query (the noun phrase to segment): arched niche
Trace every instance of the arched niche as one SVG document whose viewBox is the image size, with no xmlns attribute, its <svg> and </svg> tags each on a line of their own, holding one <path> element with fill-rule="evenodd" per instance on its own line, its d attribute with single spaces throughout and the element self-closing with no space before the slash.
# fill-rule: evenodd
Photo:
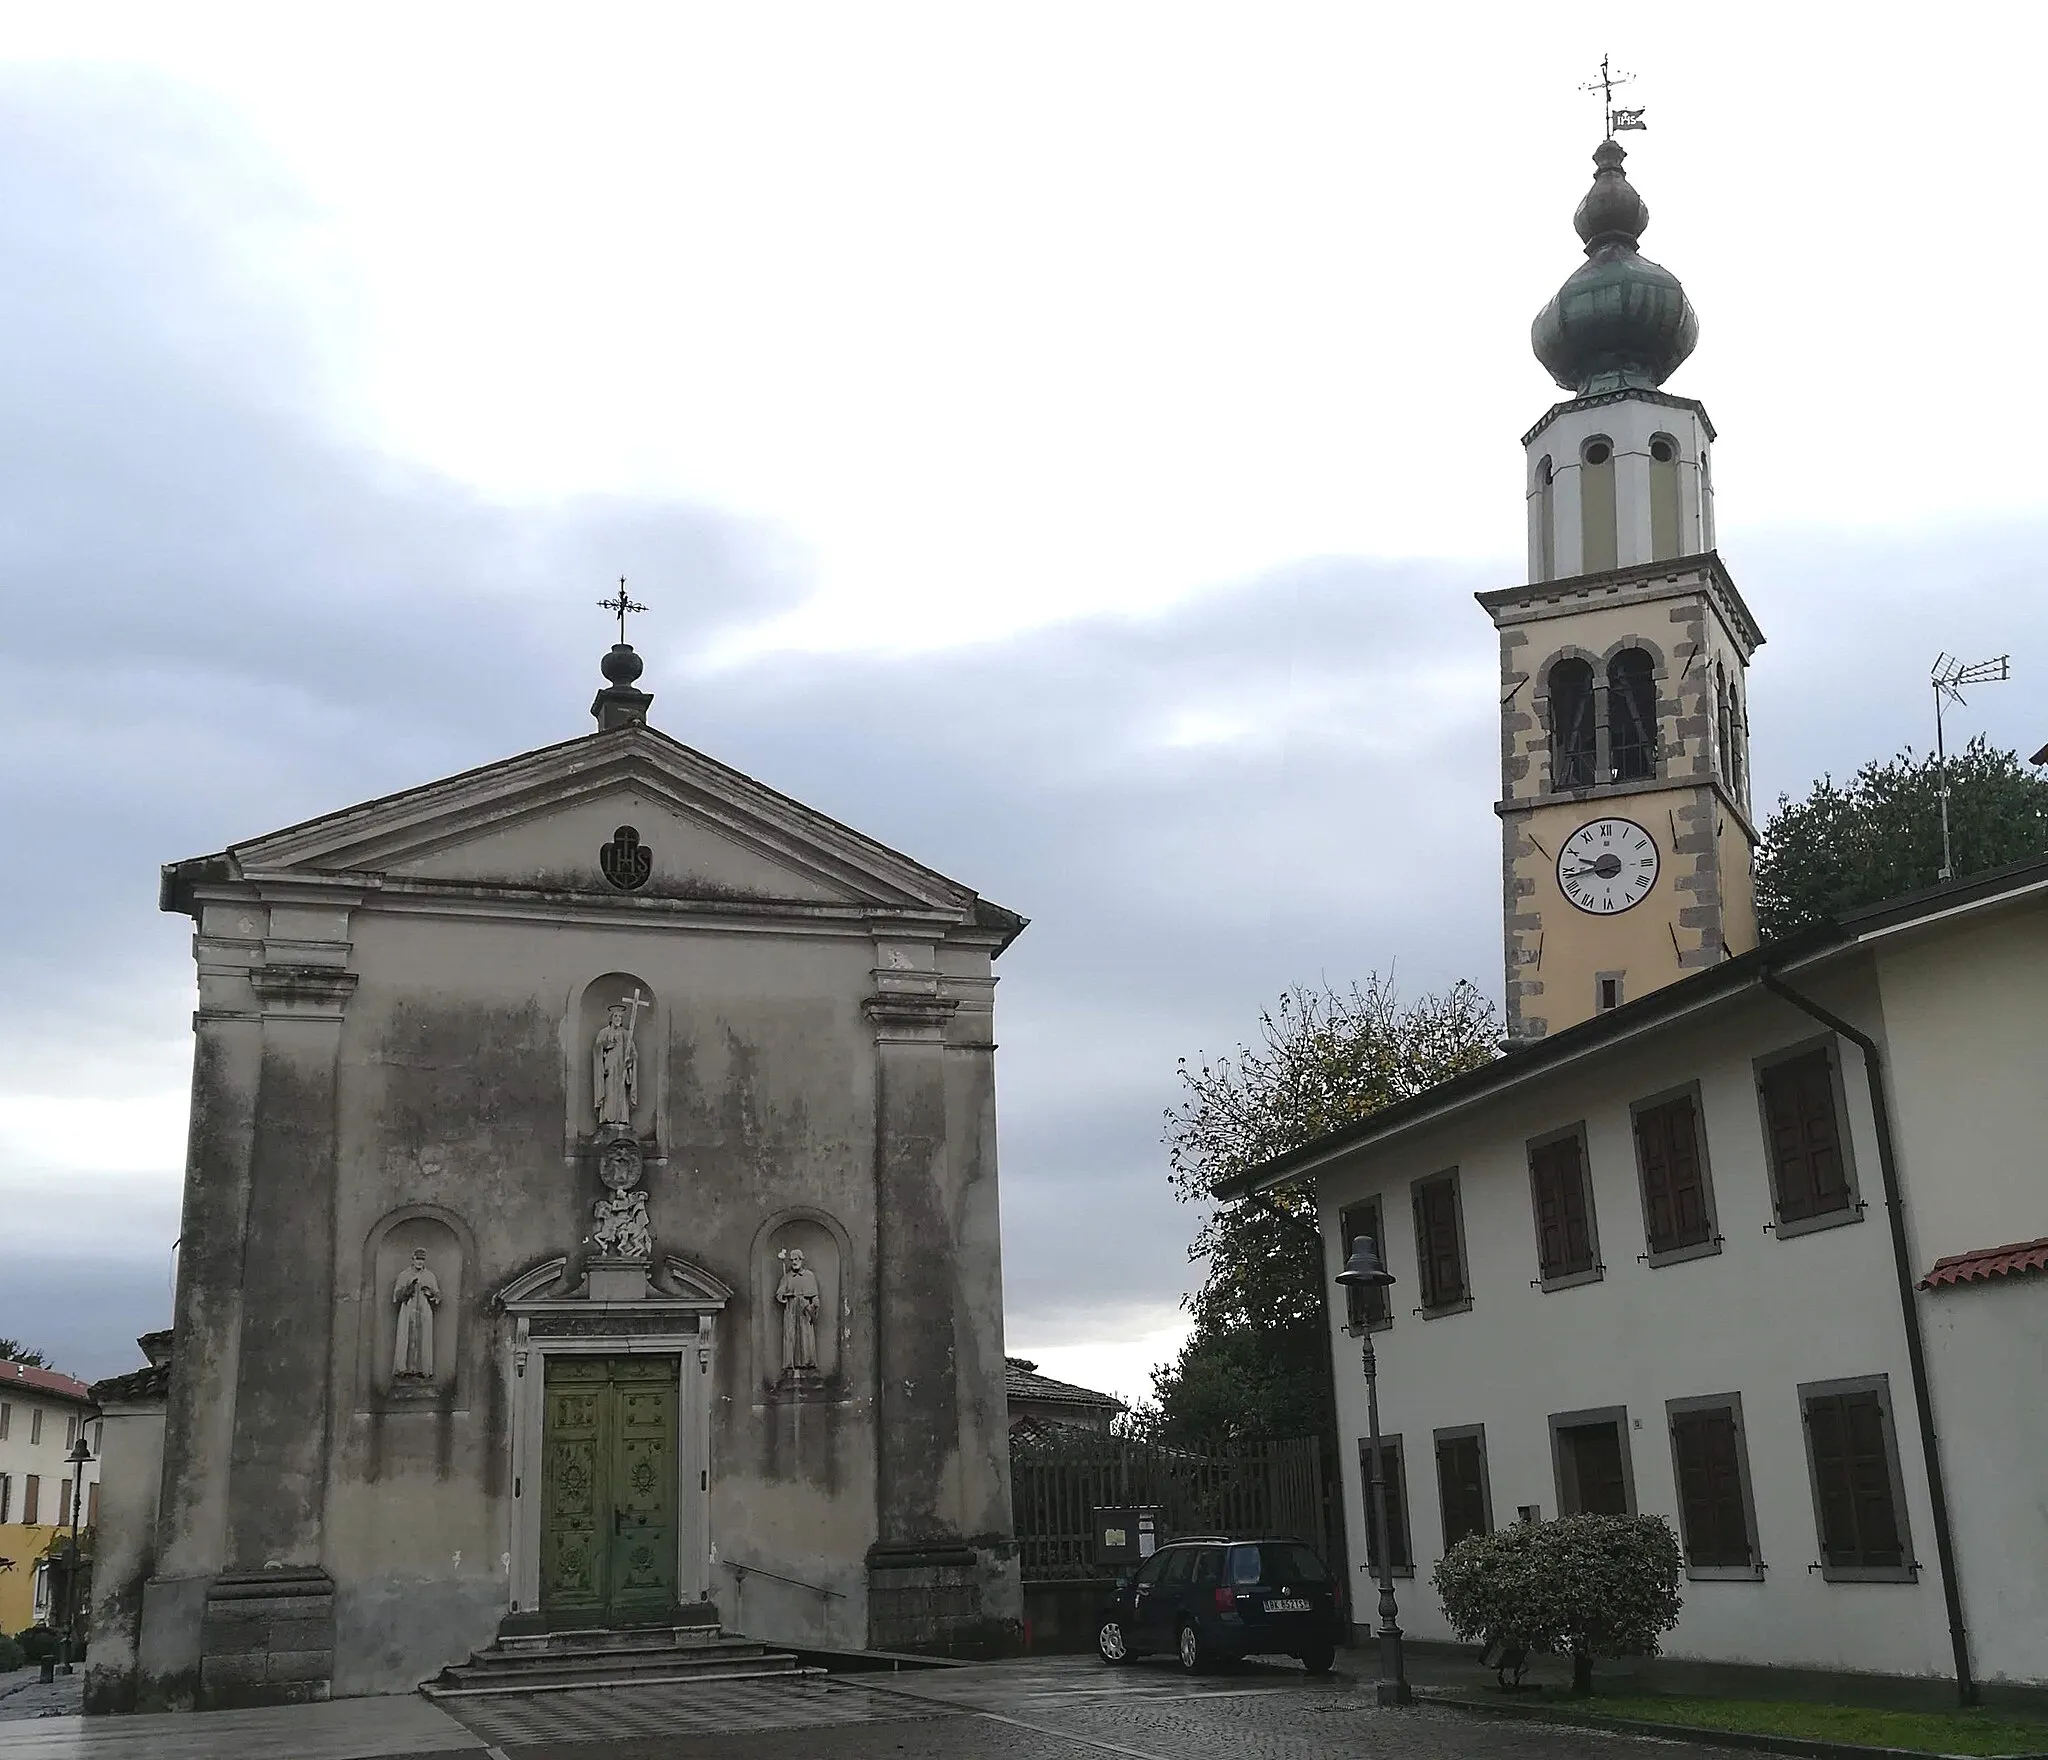
<svg viewBox="0 0 2048 1760">
<path fill-rule="evenodd" d="M 367 1233 L 363 1250 L 362 1337 L 359 1376 L 367 1407 L 418 1403 L 459 1404 L 466 1395 L 464 1354 L 469 1347 L 469 1309 L 476 1257 L 472 1234 L 458 1215 L 437 1205 L 419 1204 L 400 1207 L 380 1218 Z M 416 1256 L 426 1294 L 414 1292 Z M 409 1333 L 414 1348 L 402 1350 L 402 1331 Z"/>
<path fill-rule="evenodd" d="M 808 1387 L 834 1388 L 842 1384 L 850 1333 L 852 1260 L 849 1239 L 843 1226 L 825 1210 L 799 1206 L 786 1209 L 768 1218 L 757 1232 L 750 1257 L 754 1382 L 764 1388 L 798 1392 Z M 786 1304 L 777 1297 L 792 1263 L 782 1255 L 802 1252 L 805 1267 L 818 1283 L 814 1374 L 790 1373 L 785 1340 Z"/>
<path fill-rule="evenodd" d="M 635 974 L 614 971 L 595 978 L 582 988 L 569 1011 L 566 1092 L 570 1098 L 570 1140 L 586 1140 L 598 1133 L 598 1038 L 611 1024 L 611 1010 L 619 1010 L 623 1021 L 631 1023 L 635 1084 L 630 1113 L 632 1133 L 641 1138 L 656 1137 L 665 1099 L 667 1015 L 650 983 Z"/>
</svg>

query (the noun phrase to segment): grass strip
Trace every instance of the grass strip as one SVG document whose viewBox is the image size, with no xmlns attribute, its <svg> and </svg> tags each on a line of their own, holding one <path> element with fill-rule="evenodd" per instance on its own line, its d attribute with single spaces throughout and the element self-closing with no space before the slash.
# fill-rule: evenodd
<svg viewBox="0 0 2048 1760">
<path fill-rule="evenodd" d="M 1824 1703 L 1648 1696 L 1575 1698 L 1547 1691 L 1532 1700 L 1552 1712 L 1758 1734 L 1948 1755 L 1997 1757 L 2048 1753 L 2048 1720 L 1993 1710 L 1912 1711 Z"/>
</svg>

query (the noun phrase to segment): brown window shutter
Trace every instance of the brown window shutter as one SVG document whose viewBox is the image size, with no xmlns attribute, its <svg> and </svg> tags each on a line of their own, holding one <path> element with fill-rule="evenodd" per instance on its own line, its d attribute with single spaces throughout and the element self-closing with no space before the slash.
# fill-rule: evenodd
<svg viewBox="0 0 2048 1760">
<path fill-rule="evenodd" d="M 1454 1184 L 1449 1178 L 1432 1179 L 1415 1188 L 1415 1201 L 1419 1255 L 1423 1270 L 1423 1304 L 1429 1307 L 1447 1306 L 1462 1301 L 1466 1294 L 1464 1270 L 1459 1249 Z"/>
<path fill-rule="evenodd" d="M 1672 1179 L 1665 1107 L 1647 1108 L 1637 1114 L 1635 1124 L 1646 1215 L 1646 1229 L 1649 1249 L 1653 1254 L 1668 1251 L 1678 1244 L 1672 1193 Z"/>
<path fill-rule="evenodd" d="M 39 1520 L 40 1486 L 40 1476 L 31 1474 L 25 1477 L 23 1521 L 27 1524 L 36 1524 Z"/>
<path fill-rule="evenodd" d="M 1572 1136 L 1557 1143 L 1557 1169 L 1564 1247 L 1561 1274 L 1572 1275 L 1592 1269 L 1594 1264 L 1587 1205 L 1587 1185 L 1579 1138 Z"/>
<path fill-rule="evenodd" d="M 1681 1510 L 1688 1562 L 1697 1567 L 1746 1567 L 1754 1562 L 1741 1495 L 1737 1432 L 1731 1410 L 1724 1408 L 1683 1413 L 1672 1420 L 1678 1460 Z"/>
<path fill-rule="evenodd" d="M 1830 1052 L 1821 1049 L 1770 1067 L 1763 1073 L 1762 1088 L 1769 1132 L 1779 1221 L 1793 1221 L 1846 1208 L 1849 1193 L 1836 1107 Z"/>
<path fill-rule="evenodd" d="M 1699 1150 L 1696 1111 L 1690 1094 L 1638 1112 L 1636 1126 L 1644 1186 L 1650 1250 L 1653 1254 L 1701 1244 L 1711 1238 L 1704 1177 Z"/>
<path fill-rule="evenodd" d="M 1544 1278 L 1564 1276 L 1567 1258 L 1565 1211 L 1557 1143 L 1547 1143 L 1534 1150 L 1531 1157 L 1538 1227 L 1539 1267 Z"/>
<path fill-rule="evenodd" d="M 1480 1443 L 1477 1437 L 1455 1437 L 1438 1442 L 1437 1453 L 1440 1495 L 1444 1522 L 1444 1540 L 1447 1548 L 1465 1537 L 1488 1533 L 1490 1525 L 1483 1484 Z"/>
<path fill-rule="evenodd" d="M 94 1481 L 87 1487 L 86 1500 L 86 1525 L 97 1528 L 97 1512 L 100 1486 L 98 1481 Z"/>
<path fill-rule="evenodd" d="M 1883 1425 L 1882 1403 L 1874 1392 L 1811 1396 L 1807 1403 L 1807 1418 L 1821 1513 L 1824 1561 L 1839 1566 L 1896 1567 L 1904 1562 Z"/>
<path fill-rule="evenodd" d="M 1378 1197 L 1344 1209 L 1340 1217 L 1343 1253 L 1347 1261 L 1358 1239 L 1368 1237 L 1374 1240 L 1383 1265 L 1387 1254 L 1387 1244 L 1381 1224 L 1381 1204 Z M 1354 1327 L 1380 1324 L 1389 1317 L 1388 1291 L 1383 1287 L 1362 1290 L 1354 1286 L 1346 1286 L 1347 1323 Z"/>
<path fill-rule="evenodd" d="M 1897 1522 L 1883 1424 L 1883 1408 L 1876 1393 L 1868 1392 L 1843 1396 L 1843 1411 L 1848 1473 L 1848 1493 L 1854 1509 L 1856 1529 L 1862 1564 L 1893 1567 L 1904 1562 Z"/>
<path fill-rule="evenodd" d="M 1381 1459 L 1386 1505 L 1386 1521 L 1391 1562 L 1395 1567 L 1409 1567 L 1413 1564 L 1406 1509 L 1400 1443 L 1386 1438 L 1382 1444 Z M 1372 1496 L 1373 1451 L 1369 1438 L 1359 1438 L 1361 1489 L 1364 1507 L 1366 1545 L 1369 1565 L 1377 1568 L 1378 1558 L 1374 1534 Z"/>
</svg>

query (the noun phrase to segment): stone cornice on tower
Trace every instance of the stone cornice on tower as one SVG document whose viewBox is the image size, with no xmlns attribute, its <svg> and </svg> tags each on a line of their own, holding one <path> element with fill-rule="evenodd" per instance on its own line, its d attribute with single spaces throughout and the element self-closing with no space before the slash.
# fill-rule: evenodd
<svg viewBox="0 0 2048 1760">
<path fill-rule="evenodd" d="M 1543 620 L 1582 609 L 1596 602 L 1648 601 L 1691 596 L 1704 592 L 1744 648 L 1745 658 L 1766 640 L 1716 551 L 1666 559 L 1477 593 L 1473 596 L 1499 627 Z"/>
<path fill-rule="evenodd" d="M 1522 436 L 1519 443 L 1526 448 L 1560 417 L 1583 410 L 1625 402 L 1654 404 L 1688 411 L 1696 416 L 1710 441 L 1719 438 L 1702 401 L 1661 391 L 1638 388 L 1620 388 L 1595 394 L 1564 400 L 1554 404 L 1536 424 Z"/>
</svg>

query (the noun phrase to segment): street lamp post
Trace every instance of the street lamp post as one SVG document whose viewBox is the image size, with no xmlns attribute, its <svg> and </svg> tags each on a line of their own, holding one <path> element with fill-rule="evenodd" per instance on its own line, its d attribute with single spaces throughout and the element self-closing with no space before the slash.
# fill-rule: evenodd
<svg viewBox="0 0 2048 1760">
<path fill-rule="evenodd" d="M 1380 1706 L 1399 1706 L 1413 1702 L 1406 1678 L 1402 1634 L 1397 1622 L 1376 1385 L 1376 1357 L 1369 1324 L 1362 1332 L 1362 1364 L 1367 1392 L 1371 1467 L 1370 1508 L 1374 1556 L 1377 1562 L 1379 1678 L 1376 1693 Z M 1378 1257 L 1374 1240 L 1362 1236 L 1355 1242 L 1349 1261 L 1336 1278 L 1342 1287 L 1386 1291 L 1396 1281 Z"/>
<path fill-rule="evenodd" d="M 70 1535 L 66 1568 L 64 1622 L 60 1640 L 62 1673 L 74 1673 L 73 1655 L 78 1624 L 79 1586 L 79 1558 L 78 1537 L 80 1512 L 83 1495 L 83 1469 L 94 1459 L 82 1424 L 74 1446 L 66 1458 L 72 1469 L 71 1486 Z"/>
</svg>

